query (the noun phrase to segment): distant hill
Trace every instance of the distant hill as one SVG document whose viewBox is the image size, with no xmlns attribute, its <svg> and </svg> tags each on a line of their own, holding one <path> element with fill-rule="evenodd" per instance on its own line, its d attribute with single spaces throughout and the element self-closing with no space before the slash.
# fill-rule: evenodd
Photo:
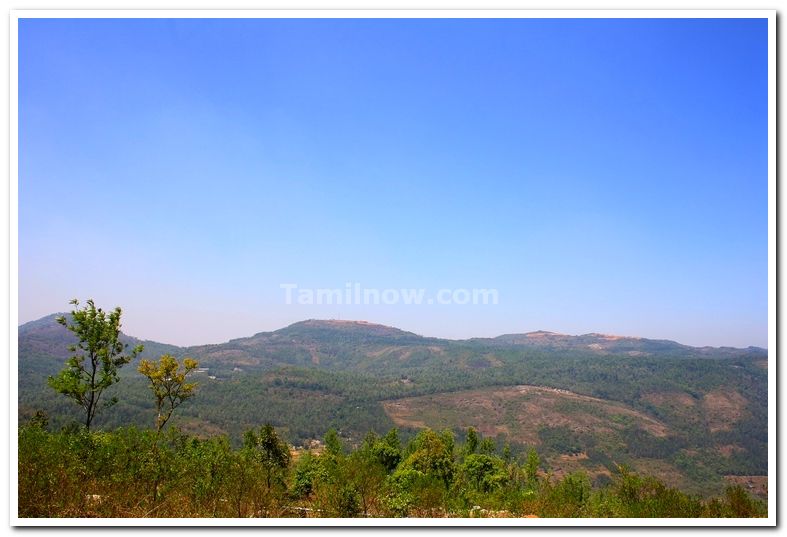
<svg viewBox="0 0 787 537">
<path fill-rule="evenodd" d="M 249 337 L 233 339 L 225 343 L 182 347 L 137 338 L 124 334 L 122 340 L 130 345 L 144 344 L 148 355 L 168 353 L 179 356 L 189 354 L 195 357 L 222 362 L 250 365 L 276 364 L 280 361 L 275 358 L 283 350 L 288 350 L 287 355 L 280 358 L 281 364 L 308 363 L 321 364 L 320 354 L 331 355 L 330 349 L 347 346 L 352 348 L 341 349 L 351 355 L 362 354 L 370 360 L 387 354 L 374 347 L 381 347 L 390 353 L 405 348 L 411 353 L 414 347 L 421 347 L 437 355 L 444 354 L 441 350 L 452 346 L 465 347 L 515 348 L 524 346 L 553 351 L 562 350 L 613 355 L 726 358 L 734 357 L 767 358 L 767 350 L 757 347 L 740 348 L 722 347 L 694 347 L 667 340 L 660 340 L 593 333 L 575 336 L 545 331 L 501 335 L 494 338 L 474 338 L 467 340 L 452 340 L 426 337 L 392 327 L 363 321 L 309 319 L 272 332 L 261 332 Z M 58 357 L 67 355 L 67 345 L 72 339 L 70 333 L 56 322 L 59 312 L 19 326 L 19 341 L 26 351 L 44 352 Z M 338 368 L 348 365 L 335 363 Z"/>
<path fill-rule="evenodd" d="M 545 331 L 537 331 L 521 334 L 505 334 L 485 341 L 499 342 L 504 345 L 524 345 L 557 349 L 589 350 L 603 354 L 625 354 L 631 356 L 640 356 L 665 354 L 699 357 L 713 357 L 717 358 L 744 355 L 753 356 L 767 356 L 767 350 L 752 346 L 743 349 L 727 347 L 694 347 L 667 340 L 656 340 L 637 337 L 631 337 L 593 333 L 574 336 Z"/>
<path fill-rule="evenodd" d="M 322 436 L 332 425 L 352 444 L 368 430 L 383 432 L 398 423 L 406 436 L 422 426 L 453 428 L 460 436 L 469 425 L 511 442 L 515 451 L 533 444 L 560 467 L 584 467 L 597 477 L 620 462 L 635 466 L 702 493 L 717 491 L 726 475 L 746 476 L 767 474 L 767 350 L 752 347 L 741 349 L 686 346 L 672 341 L 594 334 L 572 336 L 543 331 L 464 340 L 435 339 L 365 321 L 305 320 L 284 328 L 218 344 L 183 347 L 122 336 L 129 345 L 144 344 L 143 357 L 155 358 L 164 353 L 196 358 L 207 371 L 194 376 L 200 386 L 198 395 L 183 407 L 175 423 L 188 431 L 205 435 L 227 433 L 237 442 L 244 429 L 270 421 L 279 427 L 295 443 Z M 46 386 L 46 378 L 61 369 L 73 336 L 50 316 L 19 326 L 19 418 L 25 420 L 40 408 L 49 412 L 52 427 L 59 427 L 78 416 L 75 406 Z M 98 426 L 151 425 L 152 409 L 148 388 L 132 363 L 121 370 L 122 382 L 112 388 L 121 402 L 97 417 Z"/>
<path fill-rule="evenodd" d="M 20 357 L 29 353 L 44 354 L 54 358 L 66 358 L 68 354 L 68 345 L 73 344 L 76 340 L 72 333 L 58 323 L 55 319 L 68 314 L 62 313 L 55 313 L 19 326 L 18 331 L 18 340 L 20 348 Z M 182 351 L 180 347 L 147 340 L 142 340 L 122 333 L 121 340 L 133 347 L 142 343 L 146 349 L 145 356 L 157 356 L 165 353 L 178 354 Z"/>
<path fill-rule="evenodd" d="M 546 352 L 569 351 L 573 353 L 591 353 L 600 355 L 643 356 L 679 358 L 767 358 L 767 350 L 754 347 L 743 349 L 686 346 L 672 341 L 607 335 L 594 333 L 574 336 L 542 331 L 522 334 L 507 334 L 492 338 L 475 338 L 467 340 L 451 340 L 426 337 L 387 326 L 360 321 L 306 320 L 272 332 L 263 332 L 247 338 L 236 339 L 221 344 L 190 347 L 184 351 L 211 362 L 251 366 L 298 365 L 313 365 L 341 369 L 362 369 L 368 371 L 379 371 L 407 367 L 413 363 L 468 368 L 488 367 L 497 362 L 492 355 L 498 351 L 515 351 L 527 347 Z"/>
</svg>

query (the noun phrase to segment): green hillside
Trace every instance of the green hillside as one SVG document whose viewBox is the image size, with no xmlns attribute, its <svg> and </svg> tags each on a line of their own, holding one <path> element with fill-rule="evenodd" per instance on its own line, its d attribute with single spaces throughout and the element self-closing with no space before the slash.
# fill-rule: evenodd
<svg viewBox="0 0 787 537">
<path fill-rule="evenodd" d="M 556 469 L 582 467 L 598 477 L 620 462 L 661 475 L 666 481 L 700 493 L 716 493 L 723 488 L 723 476 L 767 476 L 767 353 L 764 349 L 694 348 L 673 342 L 590 334 L 576 337 L 542 332 L 458 341 L 432 338 L 365 322 L 308 320 L 277 330 L 219 344 L 183 348 L 126 337 L 129 342 L 146 346 L 141 358 L 154 358 L 164 353 L 196 358 L 206 370 L 195 375 L 200 391 L 173 422 L 186 432 L 207 437 L 225 432 L 237 446 L 244 430 L 270 422 L 295 446 L 323 435 L 334 426 L 346 442 L 356 446 L 369 430 L 382 434 L 397 424 L 406 439 L 423 427 L 452 428 L 461 436 L 469 425 L 491 434 L 500 445 L 508 440 L 516 453 L 534 446 Z M 50 316 L 19 327 L 19 417 L 23 422 L 40 409 L 50 416 L 50 429 L 56 430 L 78 417 L 76 406 L 46 386 L 46 377 L 59 371 L 66 357 L 70 334 Z M 106 430 L 128 425 L 150 426 L 152 409 L 145 381 L 131 363 L 121 369 L 121 382 L 109 389 L 121 402 L 98 415 L 95 425 Z M 535 387 L 529 401 L 507 396 L 517 386 Z"/>
</svg>

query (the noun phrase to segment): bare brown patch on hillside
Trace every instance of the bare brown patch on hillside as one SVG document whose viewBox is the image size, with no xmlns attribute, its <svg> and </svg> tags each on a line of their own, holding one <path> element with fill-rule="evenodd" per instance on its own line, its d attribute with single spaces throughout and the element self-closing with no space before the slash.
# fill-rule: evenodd
<svg viewBox="0 0 787 537">
<path fill-rule="evenodd" d="M 567 454 L 563 454 L 558 457 L 562 461 L 577 461 L 586 460 L 589 458 L 586 452 L 579 452 L 581 453 Z"/>
<path fill-rule="evenodd" d="M 392 357 L 397 359 L 400 361 L 405 361 L 410 358 L 417 349 L 413 348 L 398 346 L 387 346 L 374 351 L 369 351 L 365 354 L 371 358 Z"/>
<path fill-rule="evenodd" d="M 226 350 L 220 350 L 211 352 L 206 355 L 206 358 L 219 361 L 230 362 L 234 365 L 242 366 L 243 365 L 250 366 L 259 364 L 259 360 L 250 356 L 246 351 L 235 349 L 230 349 Z"/>
<path fill-rule="evenodd" d="M 496 356 L 492 354 L 487 354 L 489 355 L 485 355 L 485 357 L 490 365 L 490 366 L 495 367 L 499 367 L 503 365 L 503 362 Z"/>
<path fill-rule="evenodd" d="M 650 403 L 659 408 L 659 410 L 679 419 L 693 426 L 699 427 L 703 427 L 703 419 L 702 412 L 697 408 L 700 402 L 689 394 L 685 392 L 669 391 L 662 392 L 651 392 L 642 395 L 641 399 L 646 402 Z"/>
<path fill-rule="evenodd" d="M 320 365 L 320 358 L 318 353 L 317 352 L 316 347 L 309 347 L 308 350 L 310 354 L 312 363 L 316 365 Z"/>
<path fill-rule="evenodd" d="M 733 424 L 740 420 L 746 412 L 746 408 L 747 400 L 734 390 L 716 390 L 706 394 L 703 398 L 702 405 L 705 411 L 706 421 L 711 432 L 726 431 L 731 430 Z"/>
<path fill-rule="evenodd" d="M 296 447 L 291 445 L 289 450 L 292 461 L 295 463 L 304 455 L 308 453 L 314 456 L 320 456 L 325 450 L 325 448 L 321 441 L 317 440 L 310 440 L 305 443 L 305 445 Z"/>
<path fill-rule="evenodd" d="M 362 326 L 386 328 L 391 328 L 384 325 L 373 323 L 363 320 L 344 320 L 334 319 L 320 320 L 314 319 L 301 322 L 305 325 L 326 326 L 336 326 L 340 327 L 351 326 Z"/>
<path fill-rule="evenodd" d="M 729 484 L 738 484 L 751 493 L 763 498 L 767 498 L 768 492 L 768 476 L 735 476 L 729 475 L 723 477 Z"/>
<path fill-rule="evenodd" d="M 687 407 L 692 407 L 696 405 L 696 401 L 690 394 L 683 392 L 652 392 L 643 395 L 642 399 L 657 406 L 670 407 L 676 406 Z"/>
<path fill-rule="evenodd" d="M 395 346 L 389 346 L 373 351 L 369 351 L 365 354 L 370 357 L 379 357 L 392 352 L 400 348 L 401 347 Z"/>
<path fill-rule="evenodd" d="M 212 423 L 195 418 L 185 417 L 179 417 L 177 423 L 182 432 L 201 439 L 208 439 L 226 434 L 226 431 L 220 427 Z"/>
<path fill-rule="evenodd" d="M 523 385 L 503 388 L 489 388 L 406 398 L 382 402 L 385 411 L 397 426 L 417 428 L 463 428 L 474 427 L 486 436 L 495 436 L 500 433 L 508 435 L 511 441 L 524 444 L 540 444 L 538 431 L 541 426 L 566 426 L 577 432 L 597 433 L 612 432 L 623 428 L 622 424 L 614 420 L 613 416 L 626 416 L 643 429 L 656 436 L 665 437 L 668 433 L 668 428 L 655 419 L 621 404 L 554 388 Z"/>
<path fill-rule="evenodd" d="M 729 445 L 723 445 L 716 448 L 719 453 L 726 457 L 731 457 L 734 453 L 738 452 L 742 452 L 747 451 L 740 446 L 731 444 Z"/>
<path fill-rule="evenodd" d="M 590 467 L 579 464 L 574 461 L 555 460 L 550 463 L 550 469 L 548 474 L 540 474 L 555 484 L 569 475 L 580 471 L 586 474 L 592 482 L 600 476 L 604 475 L 611 478 L 611 473 L 608 469 L 601 465 L 591 466 Z"/>
<path fill-rule="evenodd" d="M 586 336 L 596 337 L 596 338 L 608 341 L 631 340 L 641 340 L 642 338 L 634 336 L 623 336 L 607 334 L 597 333 L 591 333 Z"/>
<path fill-rule="evenodd" d="M 398 359 L 403 362 L 410 358 L 414 352 L 414 350 L 412 349 L 408 349 L 401 353 Z"/>
<path fill-rule="evenodd" d="M 545 338 L 555 336 L 562 336 L 565 334 L 554 333 L 556 332 L 542 331 L 538 331 L 536 332 L 532 332 L 525 334 L 525 337 L 533 339 Z"/>
<path fill-rule="evenodd" d="M 755 365 L 763 369 L 768 369 L 768 361 L 766 360 L 759 360 L 754 362 Z"/>
<path fill-rule="evenodd" d="M 677 467 L 664 460 L 648 458 L 634 458 L 627 463 L 632 471 L 638 474 L 652 476 L 669 486 L 684 489 L 690 483 Z M 613 472 L 608 468 L 602 465 L 588 465 L 583 458 L 573 458 L 562 455 L 550 462 L 550 475 L 555 482 L 572 473 L 579 471 L 585 472 L 593 483 L 599 476 L 613 477 Z"/>
<path fill-rule="evenodd" d="M 681 489 L 685 489 L 688 483 L 686 478 L 676 466 L 664 460 L 648 458 L 639 458 L 632 461 L 632 467 L 640 474 L 652 476 L 661 481 L 668 486 Z"/>
<path fill-rule="evenodd" d="M 397 401 L 388 401 L 383 404 L 385 411 L 395 424 L 401 427 L 428 428 L 427 424 L 411 415 L 411 410 L 403 400 L 399 400 Z"/>
</svg>

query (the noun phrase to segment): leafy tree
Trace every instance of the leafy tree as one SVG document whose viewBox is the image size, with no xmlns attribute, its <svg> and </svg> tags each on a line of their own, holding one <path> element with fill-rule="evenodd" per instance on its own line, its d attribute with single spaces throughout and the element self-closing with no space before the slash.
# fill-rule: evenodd
<svg viewBox="0 0 787 537">
<path fill-rule="evenodd" d="M 415 493 L 417 487 L 425 477 L 423 473 L 417 470 L 411 468 L 399 467 L 387 480 L 387 494 L 384 500 L 387 509 L 395 516 L 400 517 L 404 517 L 408 516 L 409 512 L 414 505 L 417 499 Z"/>
<path fill-rule="evenodd" d="M 128 345 L 119 341 L 121 310 L 118 306 L 110 313 L 96 307 L 91 298 L 84 308 L 75 308 L 70 315 L 70 320 L 65 316 L 58 317 L 56 321 L 75 334 L 79 342 L 69 346 L 68 350 L 74 354 L 66 361 L 66 366 L 58 375 L 48 377 L 48 383 L 50 387 L 72 399 L 85 410 L 85 426 L 89 430 L 98 409 L 103 392 L 118 381 L 118 369 L 133 360 L 144 349 L 141 344 L 126 352 Z M 116 397 L 105 401 L 105 406 L 111 406 L 117 402 Z M 80 304 L 75 298 L 69 303 L 75 306 Z"/>
<path fill-rule="evenodd" d="M 740 485 L 729 486 L 725 490 L 725 498 L 734 517 L 754 517 L 759 516 L 760 507 L 755 500 L 752 499 Z"/>
<path fill-rule="evenodd" d="M 465 454 L 471 454 L 475 453 L 478 448 L 479 442 L 480 441 L 479 436 L 475 428 L 472 427 L 468 428 L 464 449 Z"/>
<path fill-rule="evenodd" d="M 428 429 L 422 431 L 414 438 L 409 447 L 410 454 L 403 464 L 405 468 L 412 468 L 424 474 L 441 480 L 447 491 L 453 478 L 455 467 L 453 451 L 454 447 L 454 440 L 452 432 L 448 430 L 438 433 Z"/>
<path fill-rule="evenodd" d="M 266 490 L 270 492 L 272 481 L 276 473 L 286 468 L 289 464 L 291 458 L 288 444 L 280 438 L 271 424 L 265 424 L 260 430 L 258 435 L 253 429 L 246 432 L 244 436 L 244 446 L 252 455 L 253 459 L 257 461 L 263 467 L 265 474 Z"/>
<path fill-rule="evenodd" d="M 402 450 L 400 441 L 398 435 L 398 429 L 392 428 L 383 438 L 375 441 L 371 449 L 378 462 L 385 468 L 388 473 L 393 472 L 400 462 L 402 458 Z"/>
<path fill-rule="evenodd" d="M 503 458 L 506 463 L 510 463 L 512 459 L 512 456 L 510 444 L 506 442 L 503 447 L 503 453 L 502 451 Z"/>
<path fill-rule="evenodd" d="M 527 459 L 525 465 L 525 475 L 527 479 L 530 486 L 534 485 L 536 481 L 537 472 L 539 468 L 541 462 L 539 456 L 534 448 L 530 448 L 527 455 Z"/>
<path fill-rule="evenodd" d="M 496 450 L 496 446 L 494 440 L 488 437 L 482 440 L 478 448 L 478 452 L 485 455 L 491 455 L 495 454 Z"/>
<path fill-rule="evenodd" d="M 336 516 L 346 518 L 354 517 L 358 516 L 361 512 L 360 497 L 358 492 L 351 484 L 345 484 L 340 486 L 334 502 L 332 511 Z"/>
<path fill-rule="evenodd" d="M 363 513 L 367 515 L 378 496 L 387 475 L 387 469 L 381 461 L 379 456 L 381 452 L 378 448 L 382 444 L 385 453 L 391 447 L 378 439 L 375 433 L 369 433 L 361 447 L 351 454 L 346 465 L 346 475 L 345 480 L 352 485 L 358 495 Z"/>
<path fill-rule="evenodd" d="M 255 473 L 254 463 L 249 450 L 244 449 L 238 452 L 233 451 L 230 458 L 229 481 L 231 484 L 229 487 L 229 501 L 234 507 L 235 515 L 239 518 L 244 517 L 244 500 L 248 495 L 250 490 L 253 490 L 256 476 Z"/>
<path fill-rule="evenodd" d="M 159 433 L 170 418 L 176 408 L 186 400 L 193 396 L 197 386 L 197 383 L 186 383 L 186 377 L 198 368 L 198 362 L 190 358 L 185 358 L 182 365 L 172 355 L 164 354 L 157 363 L 147 360 L 142 360 L 137 370 L 150 381 L 150 387 L 155 399 L 157 416 L 155 422 L 157 434 Z"/>
<path fill-rule="evenodd" d="M 310 452 L 305 452 L 297 461 L 294 469 L 291 492 L 294 497 L 299 499 L 309 496 L 313 491 L 316 482 L 323 478 L 322 469 L 318 458 L 314 457 Z"/>
<path fill-rule="evenodd" d="M 31 418 L 29 422 L 31 426 L 38 427 L 44 429 L 47 427 L 49 419 L 47 413 L 42 410 L 36 410 L 35 414 Z"/>
<path fill-rule="evenodd" d="M 555 485 L 548 484 L 543 492 L 545 498 L 544 515 L 551 517 L 572 517 L 587 516 L 586 508 L 591 492 L 590 478 L 582 471 L 569 474 Z"/>
<path fill-rule="evenodd" d="M 501 458 L 484 454 L 472 454 L 467 456 L 461 468 L 462 472 L 478 491 L 487 492 L 504 484 L 508 476 L 504 463 Z"/>
<path fill-rule="evenodd" d="M 333 427 L 327 431 L 324 440 L 326 453 L 333 456 L 339 456 L 342 452 L 342 444 L 337 432 Z"/>
<path fill-rule="evenodd" d="M 190 470 L 181 474 L 188 480 L 186 486 L 180 487 L 188 496 L 191 504 L 198 512 L 202 512 L 214 517 L 219 516 L 219 509 L 227 502 L 225 497 L 233 471 L 232 465 L 233 453 L 228 439 L 225 435 L 204 440 L 194 438 L 188 443 L 184 447 L 177 462 Z"/>
<path fill-rule="evenodd" d="M 158 498 L 160 485 L 164 476 L 166 468 L 162 460 L 162 453 L 159 447 L 159 437 L 163 428 L 172 415 L 175 409 L 186 400 L 194 395 L 197 384 L 186 382 L 186 376 L 196 370 L 198 363 L 193 359 L 185 358 L 182 365 L 171 355 L 165 354 L 156 362 L 142 360 L 138 368 L 139 372 L 149 380 L 150 388 L 154 395 L 157 413 L 155 422 L 156 430 L 153 440 L 152 453 L 154 468 L 154 475 L 151 491 L 154 504 Z"/>
</svg>

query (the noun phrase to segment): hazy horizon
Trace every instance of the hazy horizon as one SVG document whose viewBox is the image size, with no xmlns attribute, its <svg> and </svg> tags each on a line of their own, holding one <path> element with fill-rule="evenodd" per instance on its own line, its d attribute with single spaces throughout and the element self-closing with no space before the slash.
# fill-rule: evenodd
<svg viewBox="0 0 787 537">
<path fill-rule="evenodd" d="M 459 339 L 544 330 L 569 334 L 601 333 L 672 340 L 693 346 L 768 347 L 767 238 L 767 21 L 748 19 L 425 19 L 256 19 L 20 19 L 19 24 L 19 325 L 68 308 L 68 300 L 94 298 L 102 308 L 123 307 L 123 331 L 136 337 L 184 346 L 225 341 L 311 319 L 367 320 L 428 336 Z M 350 281 L 378 289 L 496 289 L 497 304 L 286 304 L 281 284 L 292 283 L 306 289 L 341 288 Z"/>
<path fill-rule="evenodd" d="M 442 337 L 427 333 L 421 333 L 416 330 L 411 330 L 366 319 L 322 319 L 311 318 L 297 320 L 282 326 L 261 330 L 257 330 L 252 333 L 235 336 L 219 341 L 206 341 L 188 344 L 178 344 L 168 341 L 144 337 L 127 331 L 124 326 L 120 327 L 123 333 L 141 340 L 154 341 L 158 343 L 175 345 L 181 347 L 189 347 L 227 343 L 232 340 L 250 337 L 260 333 L 268 333 L 283 329 L 298 323 L 312 321 L 337 323 L 360 323 L 384 326 L 414 333 L 419 336 L 456 341 L 483 338 L 492 338 L 505 335 L 544 332 L 562 336 L 579 336 L 595 334 L 605 336 L 627 337 L 640 339 L 659 340 L 666 340 L 668 338 L 652 337 L 630 334 L 618 334 L 594 332 L 571 334 L 545 329 L 529 329 L 516 332 L 510 332 L 495 334 L 472 336 L 461 338 Z M 52 315 L 59 315 L 67 313 L 63 312 L 54 312 L 39 318 L 19 323 L 20 328 L 26 324 L 44 319 Z M 695 347 L 706 347 L 711 345 L 689 345 Z M 748 347 L 757 347 L 767 349 L 767 347 L 761 347 L 753 345 Z M 685 344 L 685 342 L 675 341 L 676 343 Z"/>
</svg>

